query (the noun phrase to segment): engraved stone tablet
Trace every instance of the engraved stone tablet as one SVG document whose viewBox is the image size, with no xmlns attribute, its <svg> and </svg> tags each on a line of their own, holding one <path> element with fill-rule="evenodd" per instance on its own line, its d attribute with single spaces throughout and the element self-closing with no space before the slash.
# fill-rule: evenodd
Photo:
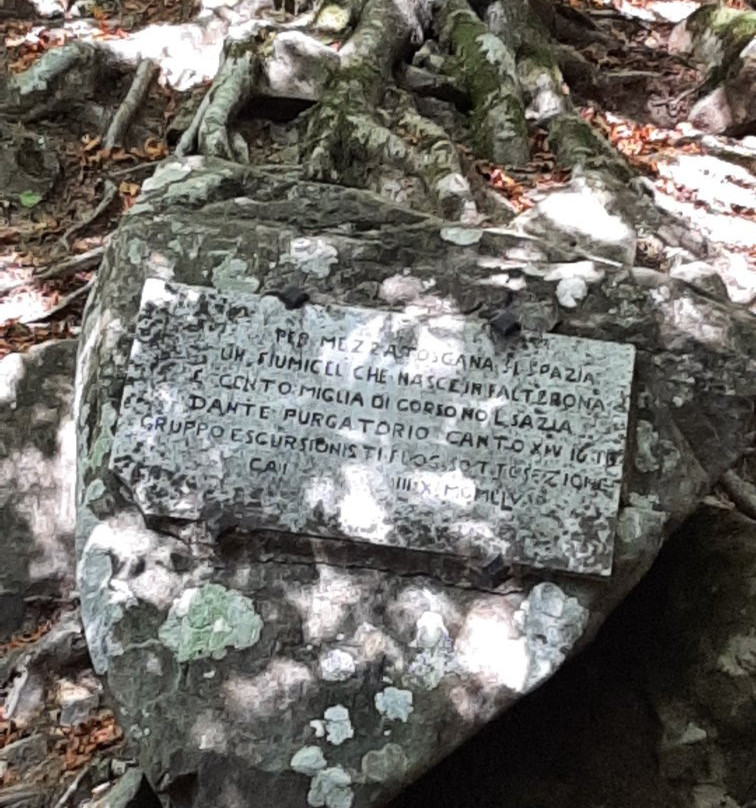
<svg viewBox="0 0 756 808">
<path fill-rule="evenodd" d="M 594 575 L 610 575 L 614 532 L 622 474 L 634 357 L 633 346 L 545 334 L 530 334 L 504 339 L 478 318 L 422 315 L 350 307 L 309 305 L 289 311 L 276 297 L 236 294 L 230 297 L 210 289 L 149 280 L 145 284 L 111 462 L 146 515 L 205 520 L 213 528 L 237 525 L 395 546 L 423 552 L 452 554 L 477 564 L 501 555 L 506 561 Z"/>
</svg>

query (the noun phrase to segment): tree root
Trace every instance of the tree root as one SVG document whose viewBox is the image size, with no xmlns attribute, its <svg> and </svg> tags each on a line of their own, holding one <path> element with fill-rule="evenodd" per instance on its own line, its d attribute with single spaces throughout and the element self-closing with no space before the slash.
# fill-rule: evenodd
<svg viewBox="0 0 756 808">
<path fill-rule="evenodd" d="M 471 124 L 475 151 L 480 157 L 501 164 L 521 164 L 529 160 L 528 134 L 519 82 L 516 73 L 515 56 L 511 49 L 484 24 L 465 0 L 448 0 L 436 9 L 442 43 L 448 46 L 455 58 L 449 66 L 457 75 L 466 88 L 472 102 Z"/>
<path fill-rule="evenodd" d="M 249 150 L 243 136 L 233 129 L 239 108 L 258 97 L 292 99 L 314 103 L 301 119 L 299 153 L 304 177 L 314 180 L 366 187 L 452 219 L 475 223 L 480 217 L 454 141 L 469 134 L 475 155 L 499 165 L 520 166 L 530 160 L 528 126 L 547 127 L 550 144 L 562 167 L 608 174 L 625 182 L 633 174 L 622 159 L 573 108 L 560 66 L 579 74 L 587 64 L 587 84 L 602 83 L 584 60 L 554 40 L 559 33 L 556 17 L 579 24 L 570 10 L 556 10 L 547 0 L 496 0 L 487 6 L 484 23 L 466 0 L 321 0 L 313 9 L 290 24 L 250 19 L 225 41 L 219 71 L 175 149 L 179 156 L 197 153 L 243 163 L 249 162 Z M 46 53 L 31 69 L 8 80 L 5 86 L 6 108 L 37 117 L 71 107 L 71 98 L 81 103 L 108 71 L 121 70 L 128 65 L 104 43 L 77 43 Z M 146 60 L 139 65 L 135 78 L 104 139 L 108 149 L 121 140 L 147 89 L 156 67 Z M 433 22 L 441 51 L 431 42 L 411 65 L 409 58 Z M 420 96 L 432 96 L 436 101 L 414 102 Z"/>
<path fill-rule="evenodd" d="M 423 22 L 418 16 L 419 7 L 410 6 L 405 9 L 405 0 L 367 0 L 354 34 L 340 50 L 341 69 L 324 88 L 322 100 L 306 118 L 301 152 L 306 176 L 318 180 L 339 181 L 346 172 L 364 173 L 361 166 L 352 164 L 365 159 L 370 153 L 403 156 L 407 149 L 399 140 L 378 123 L 373 112 L 381 100 L 393 68 L 414 37 L 420 37 Z"/>
<path fill-rule="evenodd" d="M 94 276 L 86 282 L 86 284 L 63 298 L 51 309 L 38 316 L 23 317 L 18 321 L 26 325 L 47 321 L 64 310 L 79 298 L 88 294 L 95 282 Z"/>
<path fill-rule="evenodd" d="M 86 252 L 74 255 L 66 259 L 55 265 L 46 268 L 34 275 L 34 281 L 47 280 L 53 278 L 62 278 L 96 267 L 101 261 L 105 252 L 106 245 L 100 245 Z"/>
<path fill-rule="evenodd" d="M 606 173 L 623 182 L 629 181 L 634 173 L 628 165 L 597 130 L 573 112 L 567 112 L 552 119 L 548 125 L 548 139 L 550 147 L 554 153 L 559 164 L 572 170 L 578 168 L 583 171 L 593 171 Z"/>
<path fill-rule="evenodd" d="M 67 250 L 70 248 L 69 239 L 76 233 L 87 227 L 106 211 L 116 197 L 118 192 L 118 187 L 110 180 L 106 180 L 103 197 L 94 210 L 81 221 L 77 222 L 69 227 L 61 237 L 60 241 Z"/>
<path fill-rule="evenodd" d="M 517 54 L 517 73 L 527 108 L 525 114 L 528 120 L 541 125 L 556 116 L 570 111 L 569 98 L 559 65 L 556 51 L 549 33 L 526 0 L 511 0 L 507 3 L 498 0 L 489 9 L 487 15 L 488 25 L 494 33 L 505 41 L 509 41 Z"/>
<path fill-rule="evenodd" d="M 184 156 L 196 150 L 203 154 L 244 163 L 250 162 L 247 144 L 241 136 L 230 131 L 230 126 L 237 110 L 250 96 L 260 70 L 260 51 L 270 33 L 268 27 L 261 27 L 248 38 L 241 40 L 226 40 L 220 68 L 211 88 L 205 96 L 190 126 L 179 141 L 176 152 L 180 156 Z"/>
<path fill-rule="evenodd" d="M 305 175 L 312 179 L 362 186 L 380 186 L 382 173 L 386 166 L 399 168 L 420 179 L 429 194 L 445 216 L 466 221 L 477 220 L 477 212 L 468 183 L 462 173 L 455 147 L 444 129 L 418 114 L 410 95 L 391 89 L 393 116 L 379 113 L 376 109 L 387 96 L 392 70 L 411 42 L 419 44 L 423 25 L 427 22 L 422 4 L 405 7 L 404 0 L 368 0 L 353 36 L 341 50 L 341 69 L 325 87 L 320 101 L 306 118 L 301 144 L 301 152 Z M 396 132 L 392 129 L 390 117 L 394 117 Z"/>
<path fill-rule="evenodd" d="M 355 110 L 357 89 L 343 74 L 316 109 L 317 114 L 309 119 L 304 148 L 311 147 L 307 153 L 306 169 L 309 178 L 380 189 L 386 167 L 394 167 L 419 179 L 443 216 L 469 222 L 478 220 L 477 211 L 468 182 L 463 175 L 454 144 L 442 128 L 418 113 L 410 96 L 396 90 L 393 104 L 398 135 L 370 109 L 364 95 L 360 111 Z M 322 127 L 323 135 L 317 136 L 318 127 Z"/>
<path fill-rule="evenodd" d="M 744 514 L 750 518 L 756 520 L 756 486 L 744 480 L 735 472 L 735 471 L 731 470 L 724 474 L 721 480 L 721 484 L 738 509 Z"/>
</svg>

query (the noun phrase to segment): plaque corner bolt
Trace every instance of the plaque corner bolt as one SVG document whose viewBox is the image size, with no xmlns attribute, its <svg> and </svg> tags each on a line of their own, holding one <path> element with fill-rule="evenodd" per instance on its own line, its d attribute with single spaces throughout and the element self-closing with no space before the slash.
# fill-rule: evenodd
<svg viewBox="0 0 756 808">
<path fill-rule="evenodd" d="M 505 337 L 510 338 L 519 334 L 521 330 L 521 326 L 517 316 L 509 309 L 502 309 L 494 314 L 488 321 L 488 325 L 499 335 Z"/>
<path fill-rule="evenodd" d="M 292 310 L 301 308 L 310 301 L 310 294 L 298 286 L 290 285 L 281 290 L 275 290 L 270 292 L 271 295 L 278 298 L 284 305 L 287 310 Z"/>
</svg>

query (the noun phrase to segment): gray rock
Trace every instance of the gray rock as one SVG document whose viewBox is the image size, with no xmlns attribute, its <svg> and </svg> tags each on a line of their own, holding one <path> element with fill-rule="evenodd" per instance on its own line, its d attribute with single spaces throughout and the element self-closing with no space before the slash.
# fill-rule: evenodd
<svg viewBox="0 0 756 808">
<path fill-rule="evenodd" d="M 72 588 L 75 466 L 75 438 L 72 414 L 73 380 L 76 344 L 73 340 L 40 346 L 23 355 L 11 354 L 0 361 L 0 549 L 2 556 L 0 567 L 0 637 L 6 636 L 21 625 L 25 613 L 24 598 L 60 595 Z"/>
<path fill-rule="evenodd" d="M 44 136 L 27 131 L 17 124 L 11 127 L 6 123 L 0 121 L 0 183 L 2 198 L 18 206 L 20 195 L 30 191 L 44 197 L 52 187 L 61 169 L 54 150 L 48 143 Z"/>
<path fill-rule="evenodd" d="M 99 706 L 100 698 L 100 686 L 93 678 L 86 676 L 79 676 L 77 682 L 64 678 L 58 682 L 56 700 L 60 708 L 60 714 L 58 722 L 61 726 L 77 726 L 86 722 L 92 712 Z"/>
<path fill-rule="evenodd" d="M 692 512 L 699 499 L 740 456 L 752 414 L 754 334 L 752 320 L 739 308 L 705 298 L 685 283 L 658 274 L 615 270 L 590 286 L 572 309 L 558 308 L 555 283 L 528 275 L 515 293 L 496 282 L 501 270 L 481 268 L 480 259 L 523 244 L 513 233 L 491 230 L 473 243 L 450 243 L 441 236 L 448 223 L 402 208 L 357 190 L 301 181 L 296 174 L 193 159 L 166 163 L 148 184 L 110 243 L 84 322 L 77 370 L 78 480 L 77 528 L 78 580 L 86 633 L 95 668 L 106 677 L 125 731 L 138 750 L 140 765 L 162 798 L 173 804 L 228 806 L 253 799 L 261 806 L 369 806 L 384 801 L 502 710 L 554 673 L 591 635 L 648 568 L 669 530 Z M 483 320 L 510 306 L 525 330 L 559 322 L 560 334 L 634 344 L 637 353 L 632 419 L 644 428 L 631 431 L 611 580 L 510 574 L 497 587 L 466 579 L 440 555 L 436 568 L 418 570 L 410 553 L 377 546 L 357 557 L 354 543 L 231 527 L 213 536 L 202 521 L 142 516 L 128 487 L 108 470 L 144 279 L 222 288 L 232 261 L 236 282 L 246 275 L 260 295 L 301 288 L 314 304 L 377 306 L 376 291 L 386 279 L 404 275 L 420 279 L 424 292 L 411 304 L 431 313 L 478 310 Z M 304 238 L 326 241 L 336 254 L 316 272 L 290 258 L 292 242 Z M 624 225 L 616 227 L 614 254 L 628 260 L 635 245 Z M 334 651 L 352 657 L 355 675 L 333 675 Z"/>
<path fill-rule="evenodd" d="M 3 747 L 0 751 L 0 761 L 5 761 L 17 777 L 23 777 L 33 768 L 44 762 L 48 752 L 47 747 L 47 741 L 45 735 L 41 733 L 36 733 L 20 739 Z"/>
<path fill-rule="evenodd" d="M 87 808 L 159 808 L 159 802 L 150 789 L 140 769 L 130 768 L 102 795 L 87 803 Z"/>
</svg>

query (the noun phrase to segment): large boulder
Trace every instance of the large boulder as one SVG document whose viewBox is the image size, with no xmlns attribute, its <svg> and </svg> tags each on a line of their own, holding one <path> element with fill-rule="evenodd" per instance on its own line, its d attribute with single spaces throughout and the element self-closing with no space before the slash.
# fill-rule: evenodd
<svg viewBox="0 0 756 808">
<path fill-rule="evenodd" d="M 649 567 L 668 532 L 692 512 L 700 498 L 741 455 L 752 418 L 754 329 L 748 313 L 659 273 L 602 259 L 599 245 L 592 256 L 570 253 L 542 236 L 521 236 L 499 229 L 461 228 L 357 190 L 301 181 L 296 173 L 192 159 L 166 162 L 149 182 L 112 239 L 84 318 L 76 384 L 79 463 L 77 513 L 78 581 L 87 640 L 96 669 L 106 678 L 126 734 L 136 744 L 142 768 L 165 803 L 174 806 L 364 806 L 382 803 L 513 702 L 545 680 L 586 640 Z M 609 579 L 520 570 L 491 579 L 457 577 L 453 570 L 419 571 L 411 556 L 386 547 L 358 557 L 347 541 L 327 558 L 301 551 L 295 536 L 251 529 L 211 535 L 201 519 L 145 520 L 131 489 L 111 471 L 110 463 L 142 291 L 147 278 L 216 289 L 231 295 L 251 292 L 373 308 L 468 313 L 533 330 L 633 344 L 637 352 L 629 445 Z M 609 240 L 608 227 L 625 239 L 632 236 L 615 211 L 606 214 L 593 245 Z"/>
</svg>

